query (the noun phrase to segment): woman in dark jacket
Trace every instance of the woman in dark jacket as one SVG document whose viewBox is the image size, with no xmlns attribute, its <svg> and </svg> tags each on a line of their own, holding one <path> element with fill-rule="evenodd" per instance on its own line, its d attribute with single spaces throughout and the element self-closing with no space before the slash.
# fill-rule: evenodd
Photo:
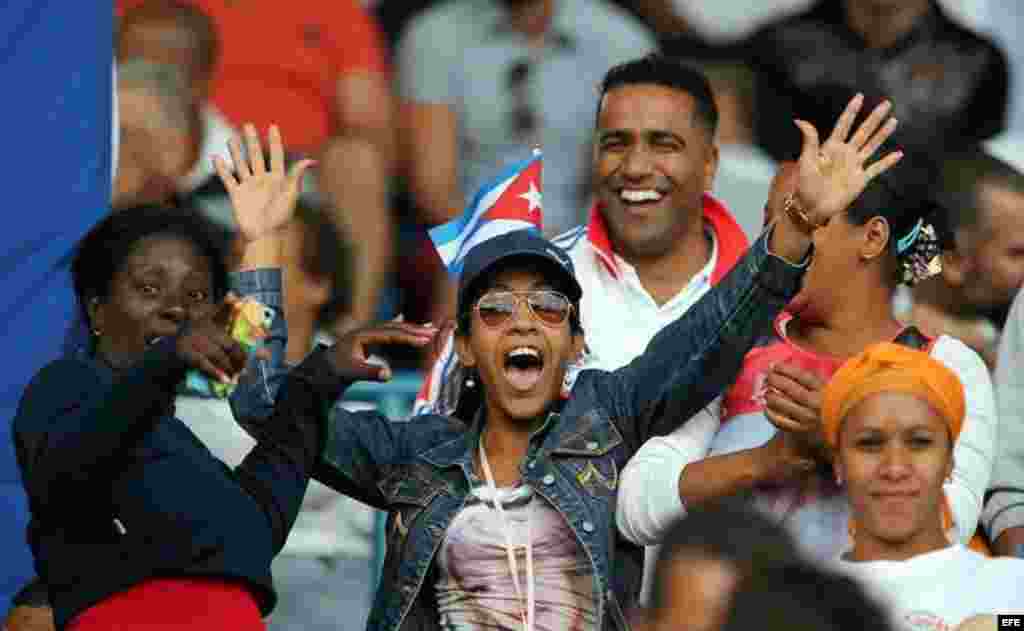
<svg viewBox="0 0 1024 631">
<path fill-rule="evenodd" d="M 14 425 L 17 456 L 32 511 L 29 535 L 39 577 L 47 586 L 57 629 L 260 629 L 275 600 L 269 568 L 296 516 L 322 439 L 322 428 L 288 408 L 307 398 L 295 384 L 302 372 L 284 382 L 276 412 L 270 413 L 285 340 L 280 291 L 280 229 L 292 215 L 306 161 L 285 174 L 281 137 L 275 127 L 270 130 L 270 169 L 268 173 L 256 129 L 245 127 L 249 163 L 242 160 L 238 139 L 230 144 L 235 174 L 220 160 L 216 167 L 231 195 L 240 234 L 234 273 L 229 273 L 224 249 L 207 223 L 194 211 L 149 207 L 126 210 L 108 216 L 83 239 L 71 267 L 76 293 L 92 335 L 88 346 L 43 368 L 25 390 Z M 235 387 L 231 401 L 252 416 L 270 416 L 267 435 L 234 471 L 218 461 L 174 414 L 173 400 L 189 369 Z M 227 332 L 226 323 L 238 298 L 227 296 L 228 291 L 263 302 L 273 320 L 266 347 L 254 360 Z"/>
</svg>

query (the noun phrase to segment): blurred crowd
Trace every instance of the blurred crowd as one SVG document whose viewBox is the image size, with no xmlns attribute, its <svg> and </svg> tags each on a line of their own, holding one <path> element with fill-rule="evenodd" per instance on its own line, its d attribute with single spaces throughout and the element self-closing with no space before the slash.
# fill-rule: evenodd
<svg viewBox="0 0 1024 631">
<path fill-rule="evenodd" d="M 772 338 L 750 351 L 734 385 L 678 433 L 648 443 L 620 474 L 619 529 L 637 545 L 663 544 L 658 566 L 648 560 L 645 596 L 653 606 L 631 621 L 639 628 L 668 629 L 688 615 L 694 629 L 780 628 L 843 629 L 889 624 L 857 583 L 796 557 L 823 559 L 837 552 L 828 530 L 844 535 L 849 512 L 830 513 L 829 498 L 841 493 L 830 471 L 813 484 L 785 488 L 781 471 L 744 485 L 734 463 L 714 463 L 772 438 L 747 417 L 798 416 L 796 404 L 741 399 L 774 378 L 777 389 L 827 378 L 871 343 L 900 338 L 911 329 L 924 340 L 917 347 L 950 364 L 966 388 L 967 425 L 953 434 L 957 446 L 944 493 L 954 540 L 991 556 L 1024 556 L 1024 298 L 1017 298 L 1024 283 L 1024 5 L 1014 0 L 365 0 L 116 0 L 113 211 L 153 206 L 198 209 L 226 242 L 240 231 L 231 196 L 213 161 L 238 166 L 227 144 L 250 122 L 260 130 L 279 125 L 287 164 L 313 159 L 283 244 L 283 307 L 288 327 L 287 364 L 298 365 L 313 349 L 376 321 L 444 324 L 456 318 L 457 292 L 427 231 L 459 216 L 479 188 L 539 147 L 543 148 L 543 233 L 570 254 L 585 290 L 581 311 L 591 366 L 615 369 L 636 358 L 657 331 L 683 314 L 719 280 L 793 198 L 802 138 L 795 118 L 827 133 L 854 95 L 862 94 L 865 113 L 888 101 L 899 126 L 881 150 L 901 150 L 916 168 L 892 171 L 869 203 L 889 220 L 890 240 L 915 232 L 907 244 L 927 265 L 932 242 L 942 270 L 893 287 L 867 276 L 871 255 L 840 249 L 841 235 L 821 229 L 802 299 L 813 308 L 792 311 Z M 612 109 L 608 70 L 656 51 L 706 77 L 715 111 L 711 144 L 673 164 L 669 177 L 688 209 L 646 234 L 634 233 L 602 196 L 611 185 L 595 128 Z M 274 631 L 363 628 L 370 610 L 376 533 L 371 509 L 313 481 L 286 544 L 272 566 L 278 603 L 267 624 Z M 234 422 L 226 400 L 182 393 L 175 399 L 176 413 L 218 458 L 234 468 L 257 442 Z M 0 612 L 17 596 L 7 631 L 42 630 L 47 590 L 32 586 L 33 566 L 0 561 Z M 387 354 L 392 368 L 446 380 L 437 346 Z M 0 529 L 0 558 L 26 560 L 23 500 L 15 498 L 12 527 Z M 754 492 L 755 483 L 774 487 L 757 498 L 774 521 L 717 499 Z M 801 372 L 780 376 L 754 354 L 800 360 Z M 437 409 L 445 395 L 428 383 L 417 405 Z M 630 484 L 654 499 L 630 503 L 620 498 Z M 886 215 L 885 207 L 912 207 L 916 215 Z M 0 464 L 0 472 L 17 481 L 14 462 Z M 1024 605 L 1024 581 L 1009 602 Z M 699 111 L 699 84 L 686 106 Z M 917 236 L 924 225 L 933 231 L 932 241 Z M 798 344 L 812 351 L 777 350 Z"/>
</svg>

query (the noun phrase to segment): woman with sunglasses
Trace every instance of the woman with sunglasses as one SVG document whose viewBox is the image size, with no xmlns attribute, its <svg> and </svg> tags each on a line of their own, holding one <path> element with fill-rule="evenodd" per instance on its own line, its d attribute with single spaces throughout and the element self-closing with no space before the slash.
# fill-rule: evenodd
<svg viewBox="0 0 1024 631">
<path fill-rule="evenodd" d="M 563 398 L 565 370 L 584 348 L 578 308 L 582 291 L 566 253 L 531 231 L 512 232 L 477 244 L 466 256 L 460 280 L 455 344 L 459 361 L 472 372 L 467 386 L 477 404 L 460 403 L 458 416 L 423 415 L 408 423 L 395 423 L 376 412 L 340 412 L 329 422 L 327 443 L 314 478 L 389 514 L 387 558 L 368 628 L 383 631 L 422 629 L 627 629 L 624 611 L 633 606 L 639 591 L 642 549 L 619 538 L 614 522 L 619 470 L 648 437 L 667 432 L 712 399 L 732 378 L 744 353 L 797 291 L 804 268 L 786 261 L 804 261 L 811 241 L 793 216 L 786 216 L 761 238 L 723 281 L 682 318 L 661 331 L 639 358 L 616 372 L 583 371 Z M 893 153 L 869 166 L 863 165 L 895 127 L 877 110 L 850 136 L 860 102 L 856 98 L 840 119 L 832 136 L 819 150 L 816 131 L 804 122 L 805 148 L 798 196 L 805 220 L 822 221 L 845 208 L 873 178 L 901 158 Z M 387 380 L 390 369 L 367 363 L 371 347 L 382 344 L 428 345 L 437 332 L 433 327 L 397 323 L 350 333 L 333 348 L 317 351 L 302 365 L 320 394 L 310 408 L 326 409 L 350 383 L 362 379 Z M 829 169 L 818 161 L 819 154 L 831 157 Z"/>
<path fill-rule="evenodd" d="M 823 439 L 834 455 L 835 484 L 845 487 L 852 510 L 848 528 L 852 536 L 852 547 L 837 563 L 838 570 L 862 580 L 890 608 L 898 628 L 953 629 L 972 616 L 1013 613 L 1024 611 L 1024 561 L 1010 558 L 990 559 L 946 538 L 944 481 L 954 472 L 955 445 L 965 423 L 965 387 L 955 372 L 926 353 L 893 343 L 875 344 L 842 365 L 824 389 L 821 414 Z"/>
</svg>

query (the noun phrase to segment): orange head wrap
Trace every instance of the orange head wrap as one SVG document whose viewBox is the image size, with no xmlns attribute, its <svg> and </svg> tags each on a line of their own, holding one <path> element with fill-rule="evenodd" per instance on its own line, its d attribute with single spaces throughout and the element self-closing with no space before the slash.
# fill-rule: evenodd
<svg viewBox="0 0 1024 631">
<path fill-rule="evenodd" d="M 957 374 L 926 353 L 893 343 L 880 343 L 871 346 L 842 365 L 824 388 L 821 414 L 825 441 L 836 450 L 842 421 L 853 408 L 869 396 L 883 392 L 900 392 L 915 396 L 925 401 L 939 413 L 947 424 L 953 443 L 958 438 L 965 418 L 965 390 Z"/>
<path fill-rule="evenodd" d="M 965 414 L 965 391 L 959 377 L 950 369 L 924 352 L 893 343 L 880 343 L 871 346 L 846 362 L 833 376 L 824 389 L 821 414 L 824 439 L 834 452 L 837 448 L 842 421 L 856 405 L 872 395 L 884 392 L 898 392 L 913 395 L 925 401 L 941 415 L 948 427 L 952 444 L 957 440 L 963 425 Z M 943 530 L 948 531 L 953 525 L 952 512 L 944 497 L 942 509 Z M 850 535 L 855 536 L 856 526 L 851 518 Z"/>
</svg>

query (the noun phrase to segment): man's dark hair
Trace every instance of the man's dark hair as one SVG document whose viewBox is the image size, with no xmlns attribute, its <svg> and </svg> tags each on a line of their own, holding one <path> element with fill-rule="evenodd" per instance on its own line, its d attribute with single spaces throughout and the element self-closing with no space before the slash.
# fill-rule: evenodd
<svg viewBox="0 0 1024 631">
<path fill-rule="evenodd" d="M 949 156 L 942 165 L 942 197 L 947 210 L 943 216 L 944 228 L 951 236 L 965 230 L 970 231 L 986 227 L 982 190 L 986 185 L 1000 187 L 1024 195 L 1024 174 L 1009 164 L 990 154 L 979 147 Z"/>
<path fill-rule="evenodd" d="M 863 588 L 851 579 L 817 569 L 805 563 L 795 565 L 768 567 L 741 579 L 732 597 L 728 615 L 721 631 L 747 631 L 754 629 L 769 631 L 861 631 L 865 629 L 888 631 L 893 628 L 883 607 L 870 598 Z"/>
<path fill-rule="evenodd" d="M 600 87 L 598 112 L 605 96 L 608 92 L 620 87 L 636 85 L 654 85 L 668 88 L 689 94 L 696 101 L 695 117 L 714 135 L 717 129 L 719 114 L 708 79 L 699 70 L 680 61 L 657 53 L 652 54 L 612 67 L 605 76 Z"/>
<path fill-rule="evenodd" d="M 694 557 L 724 561 L 738 570 L 741 577 L 772 567 L 784 567 L 799 563 L 800 557 L 791 537 L 783 528 L 739 499 L 731 499 L 712 503 L 689 511 L 685 517 L 677 522 L 663 542 L 656 567 L 654 588 L 652 592 L 652 607 L 663 608 L 671 597 L 669 579 L 672 564 Z"/>
<path fill-rule="evenodd" d="M 74 288 L 84 322 L 89 323 L 88 303 L 95 298 L 104 299 L 109 296 L 113 279 L 140 241 L 150 237 L 176 237 L 193 244 L 201 255 L 210 262 L 213 284 L 213 299 L 216 303 L 226 294 L 228 285 L 227 253 L 228 244 L 219 228 L 198 211 L 188 208 L 172 208 L 160 206 L 142 206 L 120 210 L 112 213 L 90 230 L 78 245 L 71 264 L 71 271 Z"/>
<path fill-rule="evenodd" d="M 118 24 L 118 32 L 124 31 L 134 23 L 151 19 L 155 20 L 171 22 L 176 26 L 190 33 L 195 39 L 193 50 L 196 56 L 197 66 L 203 79 L 209 78 L 212 74 L 220 53 L 220 42 L 214 22 L 206 13 L 191 2 L 180 0 L 150 0 L 125 12 Z"/>
</svg>

